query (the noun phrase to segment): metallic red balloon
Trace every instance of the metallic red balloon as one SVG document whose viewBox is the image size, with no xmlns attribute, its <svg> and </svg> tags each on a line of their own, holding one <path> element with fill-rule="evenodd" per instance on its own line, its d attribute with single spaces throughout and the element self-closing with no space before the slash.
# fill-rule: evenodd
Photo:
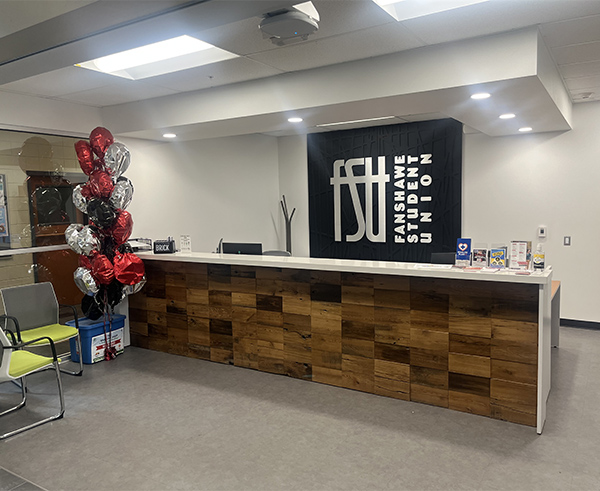
<svg viewBox="0 0 600 491">
<path fill-rule="evenodd" d="M 117 254 L 114 259 L 114 269 L 115 279 L 125 285 L 134 285 L 138 283 L 143 279 L 145 272 L 144 264 L 139 257 L 132 253 Z"/>
<path fill-rule="evenodd" d="M 133 226 L 133 221 L 130 213 L 126 211 L 122 210 L 118 210 L 118 215 L 115 221 L 109 230 L 110 235 L 112 236 L 117 246 L 121 245 L 127 241 L 131 234 Z"/>
<path fill-rule="evenodd" d="M 89 198 L 93 196 L 91 187 L 90 187 L 89 183 L 84 184 L 86 185 L 81 186 L 81 195 L 85 198 Z"/>
<path fill-rule="evenodd" d="M 114 138 L 110 131 L 103 127 L 95 127 L 90 134 L 90 138 L 89 138 L 91 146 L 94 152 L 98 157 L 102 158 L 107 148 L 114 143 Z"/>
<path fill-rule="evenodd" d="M 94 169 L 94 157 L 92 148 L 89 143 L 83 140 L 81 140 L 75 143 L 75 148 L 78 160 L 81 168 L 86 175 L 90 175 Z"/>
<path fill-rule="evenodd" d="M 79 255 L 78 262 L 79 266 L 91 270 L 92 268 L 92 264 L 90 260 L 87 256 L 83 255 Z"/>
<path fill-rule="evenodd" d="M 98 170 L 94 170 L 90 176 L 89 183 L 90 189 L 93 196 L 101 198 L 106 198 L 110 197 L 114 188 L 114 184 L 109 174 L 101 170 L 96 169 Z"/>
<path fill-rule="evenodd" d="M 96 282 L 104 285 L 108 285 L 113 281 L 114 277 L 114 271 L 113 266 L 111 262 L 106 255 L 102 254 L 98 254 L 93 258 L 92 263 L 92 274 Z"/>
</svg>

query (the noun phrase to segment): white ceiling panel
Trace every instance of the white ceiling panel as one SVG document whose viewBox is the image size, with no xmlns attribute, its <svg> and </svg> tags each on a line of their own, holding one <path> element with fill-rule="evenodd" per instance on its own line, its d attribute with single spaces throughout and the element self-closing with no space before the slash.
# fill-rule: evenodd
<svg viewBox="0 0 600 491">
<path fill-rule="evenodd" d="M 588 15 L 600 14 L 600 2 L 587 0 L 491 0 L 487 2 L 424 17 L 409 20 L 402 22 L 428 44 L 435 44 L 511 30 L 533 25 L 580 17 Z"/>
<path fill-rule="evenodd" d="M 272 76 L 283 72 L 255 61 L 242 57 L 187 70 L 184 73 L 178 72 L 150 78 L 145 80 L 148 84 L 165 87 L 175 91 L 184 92 L 204 89 L 217 86 Z"/>
<path fill-rule="evenodd" d="M 560 68 L 561 73 L 565 79 L 579 77 L 586 77 L 595 75 L 600 74 L 600 60 L 595 62 L 583 63 L 578 63 L 563 65 Z"/>
<path fill-rule="evenodd" d="M 310 41 L 387 24 L 395 24 L 394 20 L 386 13 L 370 0 L 322 0 L 313 2 L 320 15 L 319 27 L 318 31 L 308 37 Z M 268 39 L 264 37 L 258 26 L 262 17 L 252 17 L 252 18 L 226 25 L 218 28 L 210 29 L 197 33 L 199 38 L 214 45 L 232 52 L 243 55 L 280 49 Z"/>
<path fill-rule="evenodd" d="M 422 46 L 422 43 L 401 25 L 392 23 L 377 27 L 369 28 L 345 34 L 283 47 L 277 50 L 259 53 L 249 56 L 253 59 L 285 71 L 293 71 L 302 70 L 381 55 L 414 48 Z"/>
<path fill-rule="evenodd" d="M 600 87 L 600 75 L 596 75 L 596 76 L 567 79 L 567 85 L 570 89 L 574 90 L 585 89 L 596 88 Z"/>
<path fill-rule="evenodd" d="M 127 80 L 123 79 L 106 86 L 62 96 L 61 99 L 68 101 L 75 102 L 97 107 L 107 106 L 137 101 L 169 95 L 177 92 L 167 88 L 154 86 L 141 81 Z"/>
<path fill-rule="evenodd" d="M 558 65 L 576 63 L 582 63 L 587 62 L 600 61 L 600 41 L 592 42 L 583 44 L 560 47 L 552 49 L 552 53 L 555 60 Z"/>
<path fill-rule="evenodd" d="M 550 48 L 592 42 L 597 40 L 600 29 L 600 14 L 587 17 L 579 18 L 542 25 L 540 29 L 546 45 Z"/>
<path fill-rule="evenodd" d="M 593 89 L 584 89 L 572 90 L 571 93 L 573 100 L 573 102 L 577 103 L 586 102 L 596 101 L 600 101 L 600 86 Z"/>
<path fill-rule="evenodd" d="M 2 88 L 20 93 L 45 97 L 52 97 L 65 95 L 70 93 L 93 89 L 108 85 L 114 81 L 114 77 L 109 75 L 72 66 L 38 75 L 3 85 Z"/>
</svg>

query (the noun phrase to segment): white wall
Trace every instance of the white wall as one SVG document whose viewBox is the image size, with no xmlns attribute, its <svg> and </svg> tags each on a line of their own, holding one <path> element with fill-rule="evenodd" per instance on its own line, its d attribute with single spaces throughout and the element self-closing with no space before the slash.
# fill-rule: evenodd
<svg viewBox="0 0 600 491">
<path fill-rule="evenodd" d="M 537 227 L 542 224 L 548 227 L 545 242 L 546 262 L 554 268 L 554 279 L 562 281 L 561 318 L 600 322 L 600 282 L 594 269 L 599 260 L 592 258 L 600 253 L 596 250 L 600 245 L 600 102 L 574 105 L 573 115 L 574 129 L 570 132 L 523 135 L 504 137 L 490 137 L 480 134 L 464 135 L 463 173 L 463 235 L 479 243 L 506 243 L 512 240 L 531 240 L 536 243 Z M 298 217 L 308 216 L 308 185 L 306 177 L 306 144 L 298 137 L 287 137 L 289 141 L 280 140 L 280 185 L 288 197 L 295 196 Z M 294 223 L 294 255 L 308 255 L 309 230 L 307 217 Z M 564 235 L 572 236 L 572 246 L 565 248 L 562 244 Z"/>
<path fill-rule="evenodd" d="M 292 219 L 292 253 L 296 256 L 309 256 L 309 248 L 308 181 L 307 158 L 307 140 L 306 135 L 298 135 L 278 138 L 279 172 L 279 185 L 280 195 L 285 195 L 289 213 L 296 209 Z M 285 234 L 283 213 L 281 222 L 282 238 L 281 249 L 285 249 Z"/>
<path fill-rule="evenodd" d="M 574 126 L 571 132 L 526 135 L 492 138 L 480 134 L 465 136 L 463 175 L 463 235 L 483 242 L 504 242 L 512 240 L 537 240 L 537 227 L 542 224 L 548 227 L 545 241 L 546 263 L 553 266 L 555 279 L 562 281 L 561 306 L 561 318 L 600 322 L 600 286 L 595 269 L 597 262 L 594 258 L 600 239 L 600 102 L 574 105 L 573 118 Z M 572 236 L 572 247 L 562 246 L 565 235 Z"/>
<path fill-rule="evenodd" d="M 262 242 L 264 249 L 279 248 L 279 187 L 277 138 L 260 135 L 251 135 L 189 142 L 160 143 L 129 139 L 123 140 L 132 154 L 131 166 L 125 174 L 133 183 L 135 189 L 133 201 L 128 209 L 134 220 L 133 237 L 146 237 L 154 239 L 163 239 L 173 235 L 178 245 L 180 234 L 191 234 L 193 252 L 210 252 L 216 249 L 220 238 L 233 242 Z"/>
</svg>

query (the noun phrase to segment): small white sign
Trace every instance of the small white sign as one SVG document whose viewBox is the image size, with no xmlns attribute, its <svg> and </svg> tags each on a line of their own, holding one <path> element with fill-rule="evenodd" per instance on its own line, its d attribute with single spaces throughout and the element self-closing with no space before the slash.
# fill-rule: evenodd
<svg viewBox="0 0 600 491">
<path fill-rule="evenodd" d="M 105 350 L 105 336 L 103 332 L 102 334 L 95 336 L 91 339 L 91 362 L 94 363 L 99 362 L 104 360 Z M 109 343 L 111 347 L 115 347 L 118 355 L 124 351 L 123 340 L 123 327 L 106 334 L 107 338 L 109 338 Z"/>
<path fill-rule="evenodd" d="M 183 253 L 191 253 L 192 251 L 191 236 L 189 235 L 180 235 L 180 251 Z"/>
</svg>

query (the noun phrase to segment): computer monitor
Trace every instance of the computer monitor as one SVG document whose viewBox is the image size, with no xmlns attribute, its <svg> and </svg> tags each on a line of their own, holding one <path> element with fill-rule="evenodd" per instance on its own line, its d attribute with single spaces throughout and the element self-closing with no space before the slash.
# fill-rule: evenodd
<svg viewBox="0 0 600 491">
<path fill-rule="evenodd" d="M 431 254 L 431 264 L 454 264 L 455 260 L 456 252 L 435 252 Z"/>
<path fill-rule="evenodd" d="M 239 254 L 258 255 L 262 255 L 262 243 L 232 243 L 222 242 L 222 252 L 228 254 Z"/>
</svg>

